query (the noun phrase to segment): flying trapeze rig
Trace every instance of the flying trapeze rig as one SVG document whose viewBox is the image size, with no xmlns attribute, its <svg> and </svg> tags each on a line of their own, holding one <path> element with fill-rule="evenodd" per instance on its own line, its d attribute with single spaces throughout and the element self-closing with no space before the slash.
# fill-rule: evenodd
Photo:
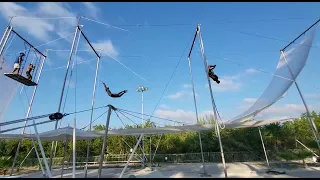
<svg viewBox="0 0 320 180">
<path fill-rule="evenodd" d="M 50 119 L 48 122 L 56 121 L 55 130 L 57 129 L 58 121 L 64 117 L 79 112 L 67 113 L 62 113 L 61 108 L 62 100 L 64 95 L 64 91 L 68 73 L 73 53 L 77 51 L 76 41 L 79 41 L 80 36 L 82 35 L 95 53 L 97 57 L 97 67 L 96 69 L 94 85 L 92 97 L 92 108 L 84 111 L 91 111 L 91 115 L 89 127 L 89 131 L 91 131 L 92 119 L 92 114 L 94 109 L 94 102 L 97 78 L 99 64 L 101 56 L 97 52 L 88 39 L 82 31 L 82 27 L 78 24 L 76 28 L 65 73 L 60 100 L 57 113 L 48 114 L 29 118 L 29 116 L 35 95 L 40 79 L 40 77 L 45 60 L 47 57 L 48 49 L 44 54 L 42 53 L 19 34 L 12 28 L 9 23 L 1 40 L 0 45 L 0 57 L 2 57 L 1 66 L 7 63 L 3 57 L 2 54 L 12 33 L 24 41 L 25 51 L 21 52 L 14 63 L 12 71 L 4 74 L 6 76 L 26 86 L 35 86 L 25 119 L 21 119 L 3 123 L 0 123 L 0 127 L 6 125 L 12 124 L 20 122 L 25 122 L 24 127 L 15 127 L 17 129 L 23 128 L 23 134 L 26 127 L 33 126 L 35 131 L 36 138 L 38 142 L 45 166 L 47 176 L 52 177 L 51 171 L 52 165 L 53 152 L 55 141 L 52 142 L 50 158 L 50 164 L 48 164 L 36 126 L 42 123 L 35 123 L 35 119 L 48 117 Z M 197 25 L 196 31 L 193 39 L 191 48 L 188 56 L 188 60 L 190 73 L 190 79 L 192 83 L 193 95 L 197 122 L 199 118 L 198 114 L 191 65 L 191 58 L 190 56 L 197 37 L 198 37 L 202 56 L 204 61 L 204 69 L 208 82 L 211 98 L 215 121 L 215 125 L 213 127 L 219 140 L 220 151 L 222 162 L 224 166 L 224 173 L 227 178 L 227 173 L 225 163 L 224 154 L 219 130 L 224 128 L 218 122 L 220 118 L 213 96 L 211 85 L 210 78 L 219 84 L 220 82 L 218 76 L 212 71 L 216 66 L 212 66 L 208 64 L 204 50 L 202 35 L 200 29 L 200 25 Z M 116 111 L 118 108 L 113 107 L 112 105 L 108 105 L 109 109 L 108 110 L 108 118 L 106 126 L 107 127 L 104 136 L 103 146 L 101 156 L 102 156 L 106 146 L 106 139 L 107 137 L 111 110 Z M 203 175 L 207 177 L 207 173 L 204 164 L 200 130 L 198 131 L 203 165 Z M 139 143 L 142 139 L 143 133 L 142 133 L 131 155 L 129 160 L 120 176 L 122 176 L 127 167 L 134 152 L 137 148 Z M 34 59 L 29 64 L 27 63 L 30 52 L 35 54 Z M 90 141 L 88 140 L 87 162 L 88 163 Z M 98 177 L 101 177 L 101 159 L 98 173 Z M 16 153 L 14 163 L 16 159 L 21 142 L 20 140 L 18 146 Z M 297 39 L 298 39 L 301 35 L 280 52 L 284 55 L 284 50 Z M 27 70 L 25 74 L 28 77 L 24 77 L 23 70 L 27 65 Z M 302 34 L 306 33 L 310 28 L 317 24 L 320 20 L 319 20 L 309 28 Z M 30 120 L 33 120 L 33 124 L 29 125 L 25 123 Z M 1 130 L 0 134 L 6 132 L 13 130 Z M 261 133 L 259 128 L 260 135 L 264 149 L 264 144 L 262 138 Z M 73 154 L 73 164 L 75 164 L 75 153 Z M 87 163 L 85 169 L 85 176 L 87 176 Z M 74 177 L 75 165 L 73 167 L 73 175 Z M 267 155 L 266 157 L 267 162 L 268 164 Z M 12 175 L 12 168 L 10 173 Z M 298 89 L 297 83 L 296 85 Z"/>
</svg>

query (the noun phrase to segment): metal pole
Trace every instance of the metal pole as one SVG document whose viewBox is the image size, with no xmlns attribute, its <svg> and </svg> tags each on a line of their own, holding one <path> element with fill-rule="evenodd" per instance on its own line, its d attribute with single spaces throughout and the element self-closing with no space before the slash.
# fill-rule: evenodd
<svg viewBox="0 0 320 180">
<path fill-rule="evenodd" d="M 32 99 L 31 97 L 29 105 L 26 115 L 26 119 L 29 117 L 31 110 L 35 94 L 36 94 L 36 92 L 38 85 L 34 87 L 34 92 L 33 90 Z M 22 139 L 20 139 L 18 143 L 18 144 L 15 155 L 11 169 L 10 174 L 11 177 L 12 175 L 13 171 L 17 157 L 19 153 L 20 148 Z M 41 74 L 45 59 L 47 58 L 45 56 L 43 60 L 44 61 L 42 61 L 39 74 L 36 81 L 37 85 L 39 83 Z M 26 120 L 23 128 L 22 133 L 23 134 L 25 133 L 25 129 L 28 121 Z M 46 51 L 46 55 L 48 52 L 48 48 Z"/>
<path fill-rule="evenodd" d="M 295 139 L 296 141 L 297 142 L 305 148 L 311 152 L 317 157 L 319 157 L 319 156 L 306 146 L 301 142 L 299 140 Z"/>
<path fill-rule="evenodd" d="M 52 176 L 51 171 L 49 167 L 48 163 L 46 159 L 45 153 L 40 139 L 37 128 L 35 124 L 36 124 L 34 119 L 33 118 L 34 130 L 36 135 L 37 141 L 39 145 L 40 149 L 43 159 L 46 169 L 48 177 L 51 178 Z M 45 55 L 44 59 L 41 64 L 40 71 L 38 76 L 37 83 L 38 85 L 36 86 L 35 87 L 32 97 L 30 101 L 31 101 L 30 104 L 30 109 L 27 110 L 30 111 L 31 109 L 32 104 L 35 96 L 36 91 L 39 84 L 39 79 L 40 81 L 41 74 L 46 57 Z M 46 54 L 47 56 L 48 51 L 47 49 Z"/>
<path fill-rule="evenodd" d="M 143 154 L 142 162 L 142 168 L 146 167 L 145 166 L 145 155 L 144 151 L 145 153 L 144 148 L 144 136 L 143 134 L 142 141 L 142 156 Z M 142 127 L 143 125 L 142 129 L 143 128 L 145 124 L 144 119 L 144 96 L 143 91 L 145 90 L 140 91 L 142 92 Z"/>
<path fill-rule="evenodd" d="M 150 163 L 150 170 L 152 167 L 152 163 L 151 158 L 152 154 L 151 153 L 152 149 L 151 145 L 152 141 L 151 136 L 150 134 L 150 148 L 149 155 L 150 161 L 149 159 Z"/>
<path fill-rule="evenodd" d="M 1 40 L 0 56 L 1 56 L 4 48 L 6 44 L 8 39 L 10 36 L 12 29 L 11 25 L 10 27 L 9 25 L 6 30 L 4 35 L 3 36 Z"/>
<path fill-rule="evenodd" d="M 78 32 L 78 27 L 77 25 L 74 37 L 72 44 L 71 51 L 70 49 L 69 59 L 67 63 L 66 71 L 63 84 L 62 87 L 62 88 L 59 104 L 58 108 L 58 112 L 60 112 L 62 101 L 63 98 L 65 85 L 67 78 L 69 68 L 72 57 L 73 52 L 76 39 Z M 52 142 L 50 156 L 50 170 L 52 167 L 52 162 L 54 146 L 55 142 L 53 140 Z M 55 128 L 56 131 L 58 125 L 58 121 L 56 121 Z"/>
<path fill-rule="evenodd" d="M 192 84 L 193 96 L 195 109 L 196 115 L 197 124 L 199 124 L 199 120 L 197 106 L 194 87 L 194 82 L 192 72 L 191 61 L 189 56 L 188 58 L 188 64 L 190 73 L 190 77 Z M 200 147 L 202 159 L 203 169 L 203 174 L 204 176 L 208 176 L 207 172 L 206 171 L 204 158 L 202 144 L 201 135 L 200 130 L 198 133 L 199 137 Z M 191 54 L 191 50 L 190 53 L 188 54 Z M 195 38 L 194 39 L 195 41 Z"/>
<path fill-rule="evenodd" d="M 64 145 L 64 152 L 62 165 L 61 170 L 61 178 L 63 178 L 64 170 L 64 164 L 66 155 L 67 147 L 67 140 L 65 140 Z"/>
<path fill-rule="evenodd" d="M 266 161 L 268 168 L 270 168 L 267 154 L 265 147 L 263 138 L 261 132 L 260 127 L 258 127 L 259 133 L 261 140 L 262 145 L 264 152 L 266 160 Z"/>
<path fill-rule="evenodd" d="M 320 139 L 318 131 L 316 126 L 313 120 L 313 118 L 311 118 L 311 114 L 307 105 L 304 98 L 298 85 L 295 79 L 293 79 L 294 81 L 296 87 L 302 100 L 305 107 L 307 113 L 307 117 L 310 123 L 311 129 L 314 135 L 319 149 L 320 149 L 320 144 L 318 143 L 320 143 L 319 139 Z M 291 70 L 287 61 L 287 59 L 283 51 L 281 49 L 281 52 L 283 56 L 289 71 L 292 77 L 293 78 L 293 74 Z"/>
<path fill-rule="evenodd" d="M 35 149 L 36 155 L 39 162 L 40 167 L 44 178 L 45 177 L 46 177 L 45 171 L 44 171 L 41 160 L 38 153 L 37 149 L 34 142 L 33 138 L 31 138 L 32 143 Z"/>
<path fill-rule="evenodd" d="M 76 161 L 76 119 L 74 116 L 74 120 L 73 135 L 73 167 L 72 174 L 72 178 L 75 178 L 75 171 L 76 163 L 75 165 Z"/>
<path fill-rule="evenodd" d="M 107 118 L 106 125 L 105 133 L 103 142 L 103 146 L 101 152 L 99 166 L 98 174 L 98 178 L 101 178 L 102 167 L 104 159 L 104 156 L 107 145 L 107 138 L 109 126 L 110 119 L 112 107 L 111 105 L 107 105 L 109 106 Z"/>
<path fill-rule="evenodd" d="M 215 105 L 213 96 L 212 89 L 210 81 L 207 70 L 207 62 L 206 57 L 204 51 L 204 47 L 202 39 L 202 35 L 200 29 L 200 24 L 198 24 L 198 30 L 200 42 L 200 44 L 202 55 L 204 59 L 205 70 L 208 82 L 210 93 L 213 109 L 215 121 L 216 128 L 219 141 L 220 150 L 221 154 L 222 161 L 224 168 L 225 179 L 226 178 L 228 177 L 227 174 L 226 166 L 225 161 L 224 155 L 223 148 L 221 140 L 219 125 L 217 119 L 217 117 Z"/>
<path fill-rule="evenodd" d="M 90 120 L 89 131 L 91 131 L 92 127 L 93 110 L 94 106 L 95 99 L 96 85 L 98 73 L 100 58 L 99 56 L 97 62 L 96 67 L 96 71 L 95 73 L 94 84 L 92 98 L 92 102 L 91 113 Z M 91 141 L 89 139 L 87 142 L 87 154 L 86 158 L 85 173 L 85 178 L 87 178 L 87 174 L 88 162 L 90 150 L 90 145 Z M 101 55 L 101 50 L 100 53 Z"/>
<path fill-rule="evenodd" d="M 21 166 L 26 159 L 34 148 L 35 147 L 32 147 L 23 160 L 20 164 L 19 167 L 21 167 Z"/>
<path fill-rule="evenodd" d="M 154 160 L 157 150 L 160 144 L 160 141 L 163 135 L 164 134 L 161 134 L 158 142 L 153 156 L 152 160 Z"/>
<path fill-rule="evenodd" d="M 143 136 L 145 135 L 143 134 L 141 134 L 141 135 L 132 152 L 126 164 L 119 177 L 119 178 L 123 178 L 121 177 L 125 174 L 124 173 L 126 170 L 131 160 L 132 159 L 135 152 L 138 146 L 141 141 Z"/>
</svg>

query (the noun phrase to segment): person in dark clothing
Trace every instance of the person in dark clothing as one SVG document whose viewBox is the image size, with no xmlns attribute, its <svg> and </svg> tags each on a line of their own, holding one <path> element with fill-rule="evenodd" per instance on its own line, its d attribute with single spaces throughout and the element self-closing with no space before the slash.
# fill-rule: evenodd
<svg viewBox="0 0 320 180">
<path fill-rule="evenodd" d="M 35 66 L 32 65 L 34 64 L 29 64 L 29 67 L 28 65 L 26 73 L 28 80 L 32 81 L 30 80 L 32 80 L 32 76 L 31 76 L 30 72 L 34 70 Z"/>
<path fill-rule="evenodd" d="M 105 90 L 110 97 L 116 98 L 120 97 L 128 91 L 126 90 L 124 90 L 116 94 L 112 93 L 109 88 L 109 86 L 108 88 L 104 82 L 101 82 L 104 84 Z"/>
<path fill-rule="evenodd" d="M 213 69 L 217 66 L 215 65 L 211 66 L 213 65 L 209 65 L 208 68 L 208 74 L 211 79 L 212 77 L 213 82 L 214 80 L 218 85 L 220 82 L 218 77 L 213 71 Z"/>
<path fill-rule="evenodd" d="M 23 57 L 26 55 L 24 53 L 20 53 L 19 57 L 17 59 L 14 63 L 14 70 L 11 72 L 14 73 L 17 71 L 17 73 L 18 75 L 20 71 L 20 67 L 23 60 Z"/>
</svg>

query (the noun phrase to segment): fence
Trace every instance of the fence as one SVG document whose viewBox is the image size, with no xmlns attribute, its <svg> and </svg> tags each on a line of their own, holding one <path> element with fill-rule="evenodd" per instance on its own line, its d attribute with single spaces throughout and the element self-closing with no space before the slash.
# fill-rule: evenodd
<svg viewBox="0 0 320 180">
<path fill-rule="evenodd" d="M 156 154 L 151 163 L 159 163 L 163 162 L 174 163 L 198 163 L 202 162 L 201 153 L 186 153 L 182 154 Z M 225 152 L 225 161 L 228 163 L 235 162 L 244 162 L 265 161 L 265 158 L 263 154 L 258 155 L 258 154 L 247 152 Z M 115 154 L 111 155 L 109 154 L 104 156 L 104 164 L 124 164 L 129 158 L 130 154 Z M 220 152 L 204 152 L 204 158 L 205 162 L 221 163 L 221 157 Z M 22 165 L 22 167 L 39 166 L 38 160 L 35 158 L 27 158 Z M 93 156 L 89 158 L 89 164 L 97 166 L 100 160 L 100 156 Z M 76 157 L 76 163 L 78 167 L 83 167 L 86 161 L 86 157 Z M 62 163 L 63 159 L 62 157 L 53 158 L 53 167 L 60 167 Z M 140 159 L 141 155 L 134 155 L 131 161 L 135 163 L 138 163 L 142 160 Z M 270 161 L 278 159 L 275 154 L 268 151 L 268 157 Z M 67 166 L 72 164 L 72 156 L 64 158 Z M 146 155 L 147 163 L 150 163 L 149 158 L 149 154 L 144 154 Z M 164 158 L 167 157 L 167 160 Z M 151 157 L 153 157 L 153 153 Z"/>
</svg>

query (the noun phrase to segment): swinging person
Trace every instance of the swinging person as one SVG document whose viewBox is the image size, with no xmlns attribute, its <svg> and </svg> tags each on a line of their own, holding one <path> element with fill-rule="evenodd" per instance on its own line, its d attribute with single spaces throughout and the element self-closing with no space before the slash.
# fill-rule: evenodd
<svg viewBox="0 0 320 180">
<path fill-rule="evenodd" d="M 120 97 L 128 91 L 126 90 L 124 90 L 120 92 L 115 94 L 110 91 L 109 86 L 108 88 L 104 82 L 101 82 L 104 84 L 105 90 L 110 97 L 116 98 Z"/>
</svg>

